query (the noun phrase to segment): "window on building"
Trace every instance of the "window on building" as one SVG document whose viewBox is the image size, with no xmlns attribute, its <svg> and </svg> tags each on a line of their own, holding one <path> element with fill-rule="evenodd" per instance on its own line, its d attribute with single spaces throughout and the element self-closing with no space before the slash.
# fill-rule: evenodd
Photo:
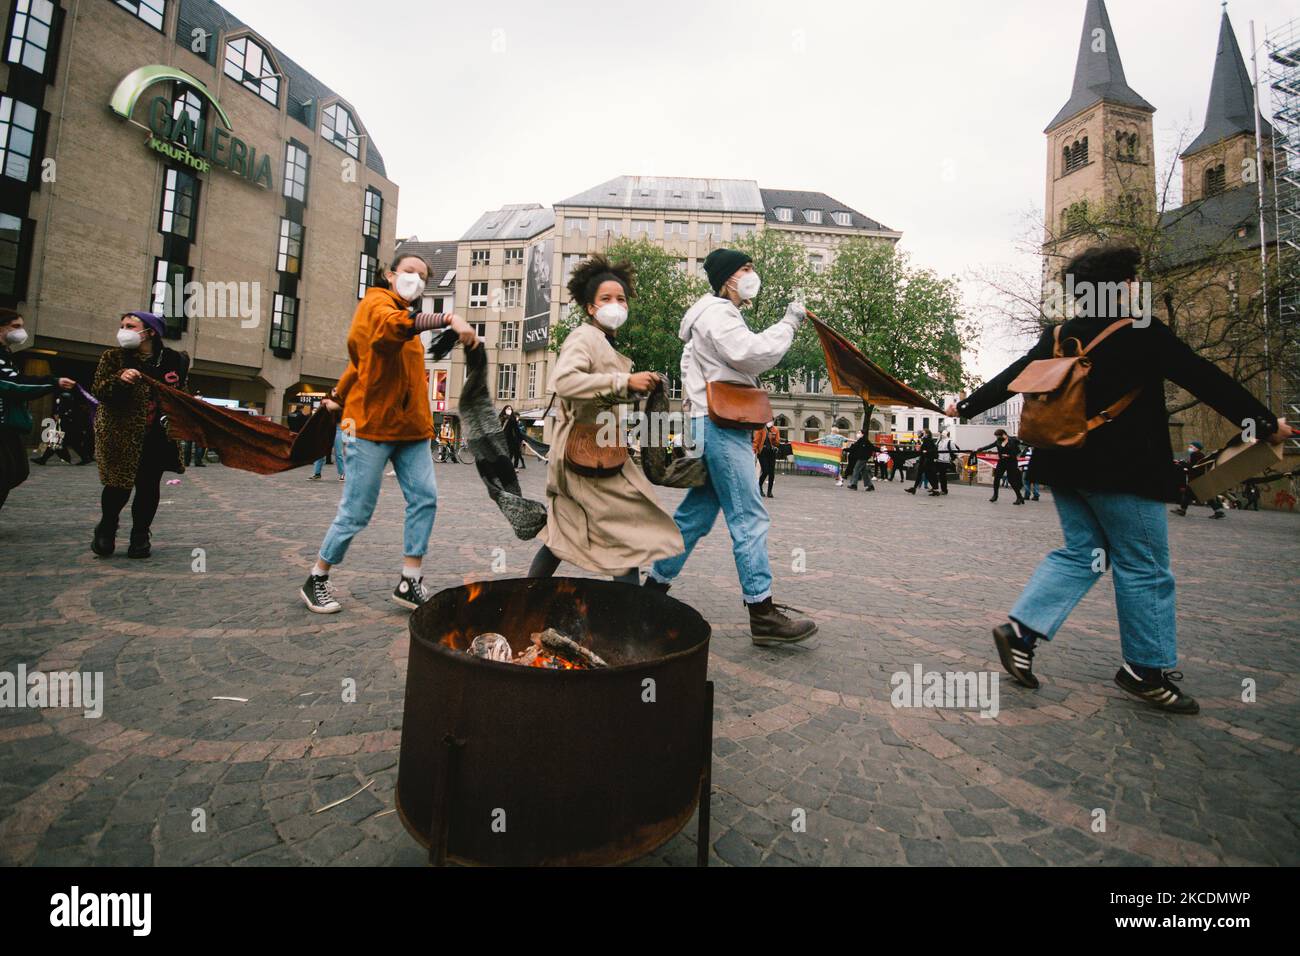
<svg viewBox="0 0 1300 956">
<path fill-rule="evenodd" d="M 822 211 L 817 209 L 806 209 L 802 211 L 806 222 L 812 224 L 822 224 Z"/>
<path fill-rule="evenodd" d="M 310 157 L 305 148 L 291 142 L 287 148 L 283 192 L 285 196 L 305 203 L 308 185 L 308 181 Z"/>
<path fill-rule="evenodd" d="M 528 373 L 526 398 L 531 399 L 536 398 L 538 393 L 537 387 L 538 373 L 538 362 L 530 362 L 528 365 Z"/>
<path fill-rule="evenodd" d="M 1204 194 L 1207 197 L 1216 195 L 1226 190 L 1226 170 L 1223 164 L 1207 167 L 1204 172 Z"/>
<path fill-rule="evenodd" d="M 197 178 L 188 172 L 172 168 L 166 168 L 159 226 L 161 232 L 175 235 L 190 241 L 194 240 L 198 190 L 199 186 Z"/>
<path fill-rule="evenodd" d="M 521 305 L 522 291 L 522 279 L 508 279 L 503 281 L 502 288 L 502 308 L 516 308 Z"/>
<path fill-rule="evenodd" d="M 821 273 L 825 267 L 825 258 L 823 254 L 814 252 L 809 254 L 809 263 L 811 268 L 814 273 Z"/>
<path fill-rule="evenodd" d="M 55 9 L 54 4 L 48 0 L 16 0 L 13 16 L 13 24 L 7 48 L 6 58 L 9 63 L 19 64 L 37 73 L 44 73 L 50 41 Z"/>
<path fill-rule="evenodd" d="M 165 322 L 164 337 L 179 338 L 188 326 L 185 310 L 185 286 L 189 283 L 192 270 L 188 266 L 159 257 L 155 259 L 150 312 L 164 316 Z"/>
<path fill-rule="evenodd" d="M 488 305 L 488 282 L 484 281 L 476 281 L 470 283 L 470 295 L 468 304 L 470 308 L 486 308 Z"/>
<path fill-rule="evenodd" d="M 325 139 L 355 158 L 359 158 L 360 133 L 349 110 L 340 103 L 334 103 L 323 110 L 321 132 Z"/>
<path fill-rule="evenodd" d="M 804 382 L 804 388 L 807 393 L 820 393 L 822 381 L 820 374 L 815 371 L 810 371 L 805 373 Z"/>
<path fill-rule="evenodd" d="M 1061 227 L 1062 235 L 1068 235 L 1086 228 L 1088 220 L 1088 209 L 1086 201 L 1080 201 L 1065 208 L 1061 213 Z"/>
<path fill-rule="evenodd" d="M 23 295 L 24 277 L 21 273 L 23 257 L 23 222 L 19 217 L 8 214 L 0 213 L 0 296 L 19 296 Z"/>
<path fill-rule="evenodd" d="M 643 238 L 654 239 L 656 234 L 655 229 L 655 220 L 632 219 L 631 224 L 631 238 Z"/>
<path fill-rule="evenodd" d="M 269 347 L 278 352 L 292 352 L 295 346 L 298 304 L 298 299 L 277 293 L 274 298 Z"/>
<path fill-rule="evenodd" d="M 669 399 L 675 399 L 680 400 L 682 396 L 682 381 L 677 377 L 669 375 L 668 378 L 667 395 Z"/>
<path fill-rule="evenodd" d="M 721 222 L 699 222 L 699 229 L 698 238 L 703 241 L 710 242 L 716 242 L 720 241 L 721 235 Z"/>
<path fill-rule="evenodd" d="M 513 350 L 518 348 L 519 330 L 518 323 L 513 321 L 506 321 L 501 323 L 498 344 L 499 349 L 506 349 Z"/>
<path fill-rule="evenodd" d="M 24 183 L 28 182 L 31 170 L 31 162 L 36 134 L 38 112 L 36 108 L 26 103 L 8 96 L 0 96 L 0 168 L 4 176 Z"/>
<path fill-rule="evenodd" d="M 832 214 L 835 224 L 842 227 L 851 227 L 851 214 L 843 211 L 837 211 Z"/>
<path fill-rule="evenodd" d="M 734 223 L 731 230 L 732 238 L 734 239 L 753 234 L 757 227 L 752 223 Z"/>
<path fill-rule="evenodd" d="M 1118 158 L 1128 160 L 1138 160 L 1138 136 L 1136 132 L 1120 130 L 1116 132 L 1116 154 Z"/>
<path fill-rule="evenodd" d="M 486 339 L 486 332 L 487 326 L 485 321 L 471 321 L 467 320 L 467 324 L 471 326 L 480 340 Z"/>
<path fill-rule="evenodd" d="M 517 365 L 510 363 L 498 366 L 496 399 L 514 399 L 517 379 Z"/>
<path fill-rule="evenodd" d="M 907 419 L 907 432 L 914 432 L 915 428 L 915 421 L 914 417 L 909 416 Z"/>
<path fill-rule="evenodd" d="M 504 263 L 508 265 L 511 264 L 522 264 L 524 260 L 524 251 L 522 247 L 517 248 L 509 248 L 505 249 Z"/>
<path fill-rule="evenodd" d="M 224 73 L 271 104 L 277 106 L 280 79 L 273 69 L 269 54 L 256 40 L 246 36 L 226 42 L 225 53 Z"/>
<path fill-rule="evenodd" d="M 689 237 L 689 222 L 685 221 L 666 221 L 664 237 L 666 241 L 673 238 L 679 238 L 684 240 Z"/>
<path fill-rule="evenodd" d="M 587 218 L 566 218 L 565 223 L 565 235 L 585 237 L 588 235 L 589 224 Z"/>
<path fill-rule="evenodd" d="M 1063 148 L 1064 172 L 1069 173 L 1088 164 L 1088 137 L 1084 136 Z"/>
<path fill-rule="evenodd" d="M 784 222 L 793 222 L 793 211 L 791 207 L 777 206 L 774 210 L 777 220 Z"/>
<path fill-rule="evenodd" d="M 374 282 L 374 277 L 378 267 L 378 262 L 377 258 L 362 251 L 360 258 L 358 280 L 358 299 L 364 298 L 366 291 Z"/>
<path fill-rule="evenodd" d="M 490 264 L 490 249 L 471 249 L 471 265 L 483 265 L 485 266 Z"/>
<path fill-rule="evenodd" d="M 810 417 L 804 423 L 804 442 L 814 442 L 820 437 L 821 421 L 816 417 Z"/>
<path fill-rule="evenodd" d="M 622 224 L 621 220 L 613 219 L 600 219 L 598 222 L 598 236 L 603 237 L 617 237 L 622 235 Z"/>
<path fill-rule="evenodd" d="M 280 221 L 280 232 L 277 259 L 277 271 L 291 275 L 300 275 L 304 228 L 302 225 L 283 217 Z"/>
<path fill-rule="evenodd" d="M 381 232 L 383 204 L 382 194 L 372 188 L 367 188 L 365 195 L 365 203 L 363 217 L 363 236 L 379 240 Z"/>
<path fill-rule="evenodd" d="M 117 0 L 117 5 L 131 12 L 144 22 L 161 31 L 163 27 L 166 7 L 166 0 Z"/>
<path fill-rule="evenodd" d="M 566 288 L 573 271 L 584 256 L 577 254 L 566 254 L 563 258 L 563 280 L 561 284 L 562 289 Z"/>
<path fill-rule="evenodd" d="M 778 415 L 774 420 L 773 424 L 778 430 L 782 442 L 788 441 L 789 437 L 788 433 L 789 429 L 789 420 L 783 415 Z"/>
<path fill-rule="evenodd" d="M 204 111 L 204 101 L 195 90 L 185 84 L 177 83 L 174 88 L 173 97 L 172 120 L 178 119 L 184 114 L 188 114 L 190 121 L 197 125 L 203 121 Z"/>
</svg>

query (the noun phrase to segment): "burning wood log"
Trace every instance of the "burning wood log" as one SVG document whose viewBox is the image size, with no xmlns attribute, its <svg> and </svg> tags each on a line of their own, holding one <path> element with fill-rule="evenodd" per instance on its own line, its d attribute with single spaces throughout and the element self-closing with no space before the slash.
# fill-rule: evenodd
<svg viewBox="0 0 1300 956">
<path fill-rule="evenodd" d="M 543 649 L 563 659 L 587 668 L 604 668 L 610 666 L 602 658 L 573 640 L 552 628 L 548 628 L 532 637 L 533 641 Z"/>
</svg>

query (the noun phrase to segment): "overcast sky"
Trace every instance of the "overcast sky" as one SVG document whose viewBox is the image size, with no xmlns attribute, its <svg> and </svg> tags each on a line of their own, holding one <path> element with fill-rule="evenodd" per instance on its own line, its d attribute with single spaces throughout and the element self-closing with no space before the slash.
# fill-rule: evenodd
<svg viewBox="0 0 1300 956">
<path fill-rule="evenodd" d="M 1085 0 L 870 0 L 866 2 L 665 0 L 648 3 L 513 0 L 451 5 L 410 0 L 222 0 L 224 5 L 354 105 L 400 189 L 397 235 L 456 240 L 483 211 L 519 201 L 551 204 L 620 174 L 755 179 L 762 187 L 819 190 L 904 233 L 901 245 L 920 264 L 963 279 L 992 265 L 1038 267 L 1017 252 L 1029 214 L 1042 215 L 1046 147 L 1042 129 L 1069 97 Z M 1167 156 L 1180 132 L 1198 133 L 1204 118 L 1221 12 L 1219 0 L 1109 0 L 1108 8 L 1129 84 L 1155 107 L 1156 156 Z M 1249 69 L 1249 20 L 1255 19 L 1258 36 L 1298 15 L 1294 0 L 1235 0 L 1228 8 Z M 974 364 L 986 378 L 1005 365 L 1017 343 L 990 328 Z M 967 280 L 968 301 L 978 292 Z"/>
</svg>

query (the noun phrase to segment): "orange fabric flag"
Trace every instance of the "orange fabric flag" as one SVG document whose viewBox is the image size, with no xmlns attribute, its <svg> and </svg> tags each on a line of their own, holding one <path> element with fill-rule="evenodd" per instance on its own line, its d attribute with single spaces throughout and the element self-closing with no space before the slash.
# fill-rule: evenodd
<svg viewBox="0 0 1300 956">
<path fill-rule="evenodd" d="M 850 342 L 819 319 L 808 313 L 822 345 L 833 393 L 840 395 L 853 395 L 876 405 L 899 405 L 929 409 L 943 414 L 944 410 L 886 372 L 870 360 Z"/>
</svg>

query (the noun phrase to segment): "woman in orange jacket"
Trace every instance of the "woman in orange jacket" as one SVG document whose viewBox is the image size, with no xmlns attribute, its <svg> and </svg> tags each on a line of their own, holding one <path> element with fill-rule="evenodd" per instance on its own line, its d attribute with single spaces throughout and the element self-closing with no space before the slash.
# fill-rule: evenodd
<svg viewBox="0 0 1300 956">
<path fill-rule="evenodd" d="M 428 598 L 422 586 L 421 567 L 436 512 L 437 496 L 430 442 L 434 434 L 425 376 L 424 351 L 419 332 L 446 327 L 454 329 L 466 347 L 478 347 L 477 334 L 464 320 L 454 314 L 410 313 L 410 306 L 420 301 L 428 275 L 428 264 L 416 254 L 399 255 L 359 302 L 348 336 L 349 365 L 324 405 L 333 412 L 342 412 L 341 424 L 348 444 L 347 479 L 335 519 L 326 534 L 318 558 L 299 594 L 312 612 L 333 613 L 342 610 L 329 581 L 329 569 L 343 560 L 352 538 L 368 524 L 376 505 L 385 469 L 391 463 L 406 503 L 402 573 L 392 597 L 398 604 L 414 610 Z"/>
</svg>

